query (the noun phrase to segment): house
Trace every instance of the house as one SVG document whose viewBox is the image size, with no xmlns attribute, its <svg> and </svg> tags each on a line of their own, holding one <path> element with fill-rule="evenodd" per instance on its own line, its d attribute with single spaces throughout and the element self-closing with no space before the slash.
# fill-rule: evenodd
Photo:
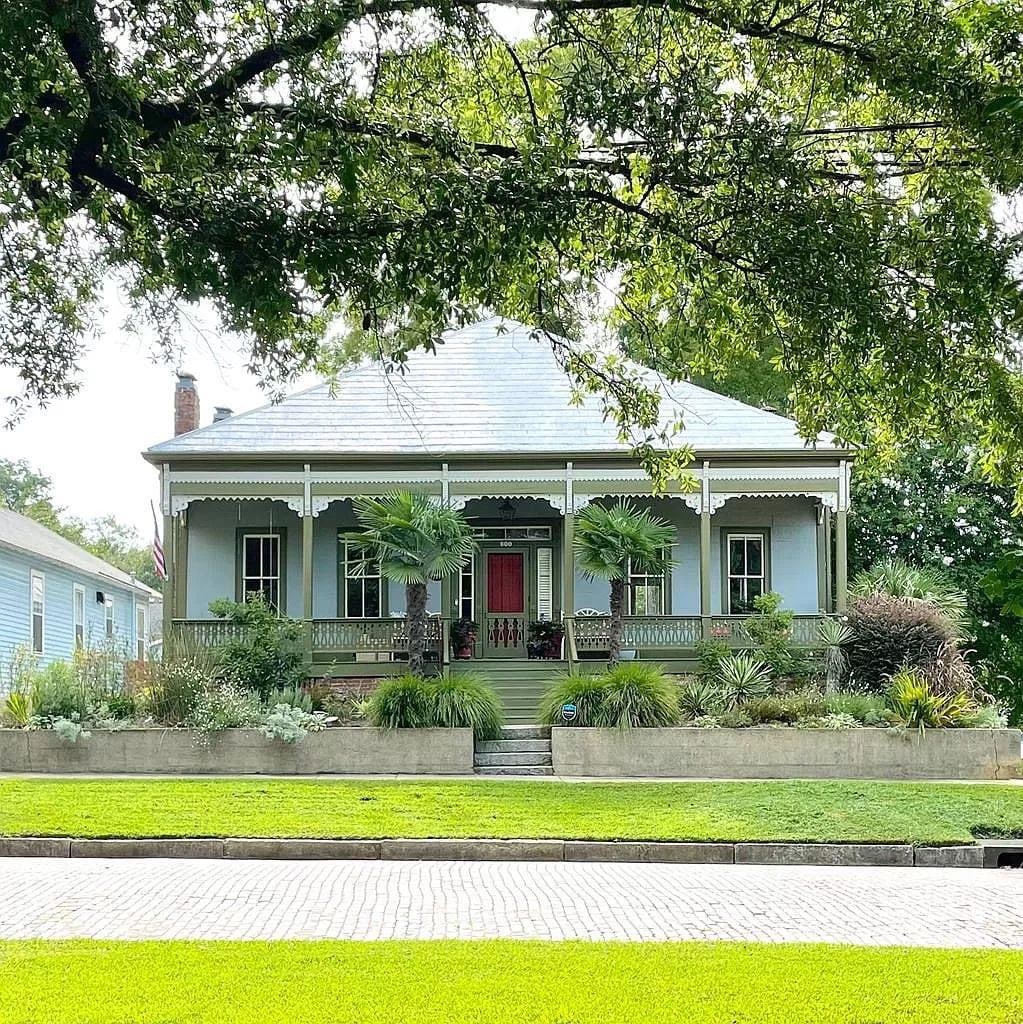
<svg viewBox="0 0 1023 1024">
<path fill-rule="evenodd" d="M 19 647 L 37 656 L 41 663 L 69 659 L 77 648 L 113 645 L 132 658 L 145 659 L 154 622 L 159 616 L 161 597 L 157 592 L 32 519 L 0 507 L 0 665 L 10 660 Z"/>
<path fill-rule="evenodd" d="M 324 384 L 239 416 L 220 409 L 215 422 L 200 429 L 197 382 L 185 374 L 175 390 L 175 436 L 143 453 L 160 470 L 168 571 L 167 613 L 181 633 L 214 644 L 235 628 L 207 611 L 213 599 L 261 594 L 284 613 L 306 620 L 311 671 L 339 676 L 378 675 L 397 670 L 404 640 L 404 589 L 359 569 L 344 535 L 356 527 L 352 497 L 413 488 L 462 510 L 474 526 L 478 552 L 456 575 L 430 586 L 431 648 L 437 661 L 450 662 L 450 622 L 465 617 L 480 624 L 473 655 L 493 666 L 527 658 L 528 624 L 534 620 L 564 620 L 564 660 L 569 668 L 607 649 L 607 583 L 588 579 L 573 565 L 573 517 L 588 504 L 626 496 L 670 521 L 677 530 L 670 571 L 662 577 L 628 576 L 625 646 L 668 665 L 689 665 L 700 637 L 718 637 L 738 646 L 754 595 L 774 589 L 795 614 L 795 640 L 814 643 L 820 616 L 845 608 L 847 519 L 851 452 L 826 435 L 807 445 L 792 421 L 687 383 L 663 385 L 666 421 L 685 416 L 681 439 L 696 451 L 692 475 L 658 493 L 606 417 L 599 396 L 572 405 L 570 385 L 546 339 L 524 325 L 494 318 L 443 335 L 435 353 L 415 352 L 404 373 L 386 371 L 377 361 L 349 371 L 334 391 Z"/>
</svg>

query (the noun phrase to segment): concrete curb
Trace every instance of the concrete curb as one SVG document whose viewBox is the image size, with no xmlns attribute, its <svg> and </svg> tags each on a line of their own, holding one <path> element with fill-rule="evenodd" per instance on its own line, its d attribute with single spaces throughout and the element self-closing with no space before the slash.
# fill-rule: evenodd
<svg viewBox="0 0 1023 1024">
<path fill-rule="evenodd" d="M 404 839 L 362 840 L 249 838 L 77 839 L 36 837 L 0 838 L 0 857 L 95 858 L 181 858 L 208 859 L 445 861 L 506 861 L 535 862 L 789 865 L 977 868 L 997 866 L 997 858 L 990 854 L 991 842 L 967 846 L 917 847 L 904 844 L 728 843 L 623 841 L 619 842 L 546 839 Z"/>
</svg>

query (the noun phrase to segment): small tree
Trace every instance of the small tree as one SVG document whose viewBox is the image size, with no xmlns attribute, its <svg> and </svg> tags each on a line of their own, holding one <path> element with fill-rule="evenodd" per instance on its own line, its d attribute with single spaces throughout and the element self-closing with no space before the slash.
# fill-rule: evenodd
<svg viewBox="0 0 1023 1024">
<path fill-rule="evenodd" d="M 383 497 L 359 497 L 352 501 L 361 529 L 346 536 L 368 565 L 379 564 L 381 577 L 405 585 L 409 664 L 410 671 L 417 674 L 423 671 L 426 633 L 427 584 L 456 572 L 474 550 L 471 528 L 458 510 L 436 505 L 425 495 L 408 492 L 397 492 Z"/>
<path fill-rule="evenodd" d="M 676 533 L 667 522 L 635 507 L 630 501 L 620 501 L 609 507 L 591 504 L 578 515 L 575 525 L 574 548 L 578 565 L 587 577 L 605 579 L 610 583 L 609 661 L 615 664 L 619 659 L 622 642 L 625 582 L 629 570 L 651 574 L 663 574 L 671 563 L 670 548 Z"/>
</svg>

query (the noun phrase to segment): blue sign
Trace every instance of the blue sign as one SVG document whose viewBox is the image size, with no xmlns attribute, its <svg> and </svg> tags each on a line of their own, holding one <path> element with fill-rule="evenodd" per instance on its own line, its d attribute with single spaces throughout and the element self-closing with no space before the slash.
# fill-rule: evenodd
<svg viewBox="0 0 1023 1024">
<path fill-rule="evenodd" d="M 567 703 L 562 706 L 561 712 L 563 720 L 567 723 L 575 720 L 577 713 L 576 705 L 572 703 Z"/>
</svg>

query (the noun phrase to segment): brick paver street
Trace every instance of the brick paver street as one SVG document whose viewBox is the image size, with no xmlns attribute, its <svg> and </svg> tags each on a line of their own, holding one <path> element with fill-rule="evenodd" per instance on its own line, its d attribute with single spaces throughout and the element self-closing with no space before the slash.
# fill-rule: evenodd
<svg viewBox="0 0 1023 1024">
<path fill-rule="evenodd" d="M 222 939 L 346 938 L 360 939 L 508 937 L 554 939 L 823 941 L 859 944 L 1023 948 L 1023 871 L 901 868 L 855 868 L 674 865 L 408 862 L 323 862 L 0 859 L 0 937 Z"/>
</svg>

